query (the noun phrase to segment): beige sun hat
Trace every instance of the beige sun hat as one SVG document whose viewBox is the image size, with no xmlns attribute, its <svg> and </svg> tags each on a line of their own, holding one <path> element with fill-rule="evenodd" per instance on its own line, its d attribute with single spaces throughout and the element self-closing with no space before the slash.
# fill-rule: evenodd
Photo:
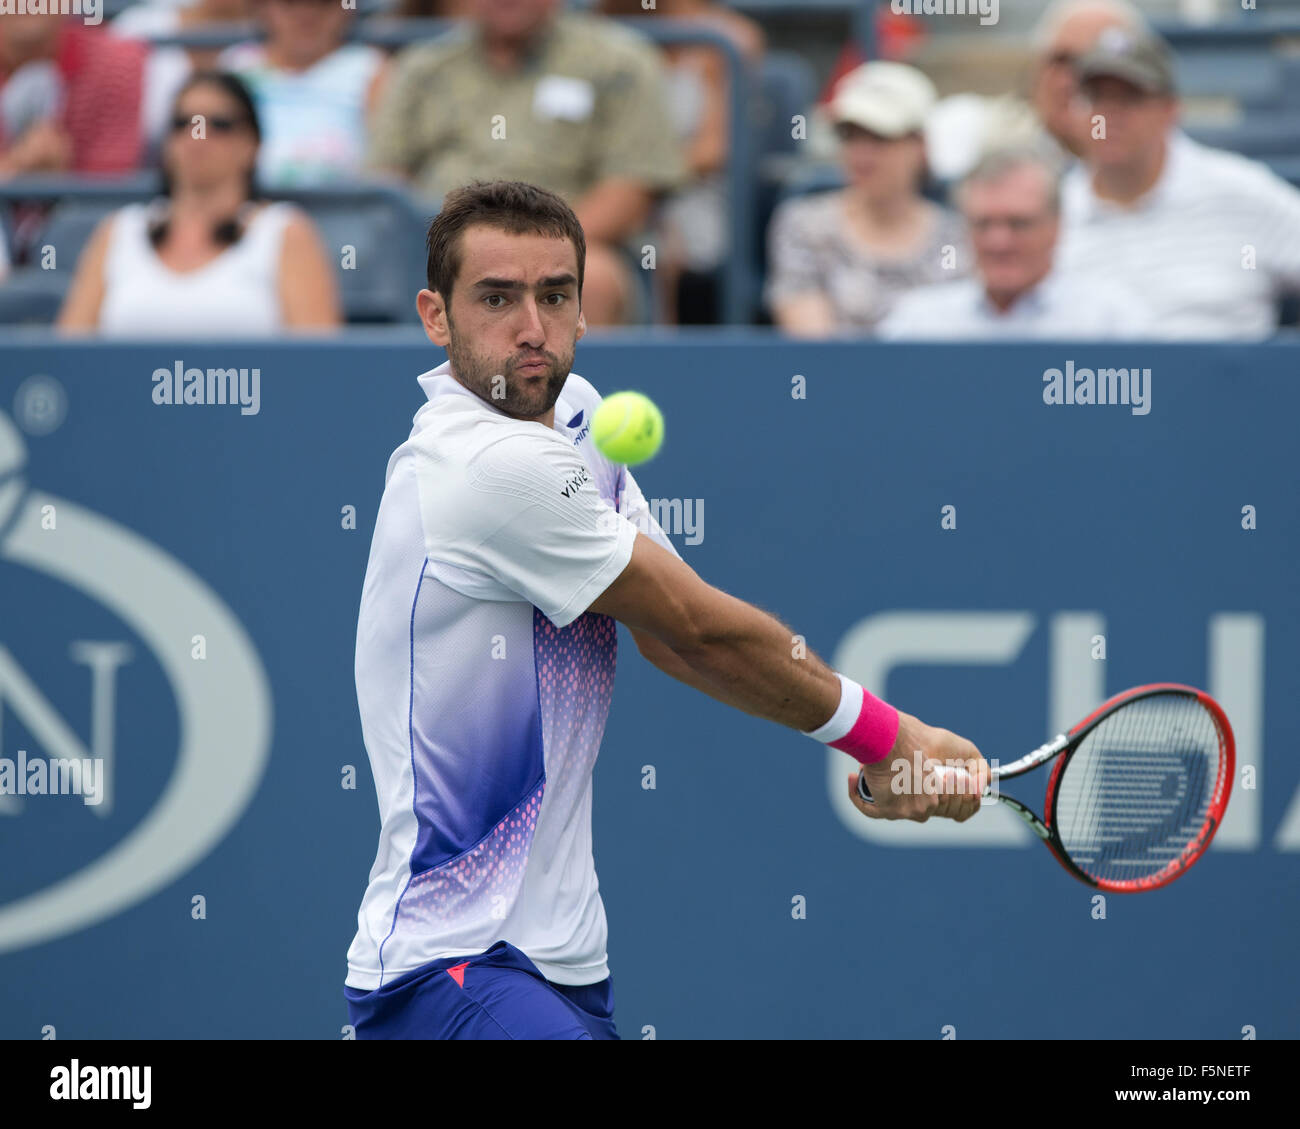
<svg viewBox="0 0 1300 1129">
<path fill-rule="evenodd" d="M 929 79 L 917 69 L 901 63 L 878 61 L 864 64 L 847 74 L 840 82 L 828 108 L 828 117 L 833 124 L 850 123 L 884 137 L 895 138 L 922 131 L 930 111 L 937 101 L 937 91 Z"/>
</svg>

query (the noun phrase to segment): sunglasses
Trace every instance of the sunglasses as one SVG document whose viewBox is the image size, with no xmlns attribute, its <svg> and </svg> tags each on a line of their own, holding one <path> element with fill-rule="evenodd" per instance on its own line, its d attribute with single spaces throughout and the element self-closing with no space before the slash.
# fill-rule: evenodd
<svg viewBox="0 0 1300 1129">
<path fill-rule="evenodd" d="M 207 116 L 204 120 L 202 115 L 195 115 L 205 122 L 206 128 L 213 133 L 227 134 L 233 132 L 246 124 L 247 119 L 242 117 Z M 190 129 L 195 123 L 192 116 L 176 115 L 171 120 L 171 132 L 176 133 Z"/>
</svg>

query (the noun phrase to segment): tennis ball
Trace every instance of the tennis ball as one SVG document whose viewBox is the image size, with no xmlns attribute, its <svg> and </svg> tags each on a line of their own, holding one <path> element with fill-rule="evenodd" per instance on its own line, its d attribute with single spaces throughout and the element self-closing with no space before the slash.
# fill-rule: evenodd
<svg viewBox="0 0 1300 1129">
<path fill-rule="evenodd" d="M 625 465 L 636 465 L 647 461 L 657 453 L 663 440 L 664 426 L 662 414 L 656 405 L 645 395 L 632 391 L 622 391 L 606 397 L 592 419 L 592 439 L 599 451 L 612 461 Z"/>
</svg>

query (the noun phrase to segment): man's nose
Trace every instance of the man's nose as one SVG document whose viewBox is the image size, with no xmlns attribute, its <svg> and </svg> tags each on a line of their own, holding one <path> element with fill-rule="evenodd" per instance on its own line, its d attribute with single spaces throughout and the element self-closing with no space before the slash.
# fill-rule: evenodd
<svg viewBox="0 0 1300 1129">
<path fill-rule="evenodd" d="M 990 224 L 982 234 L 980 241 L 981 250 L 990 254 L 1003 254 L 1013 242 L 1008 225 L 999 222 Z"/>
<path fill-rule="evenodd" d="M 526 344 L 538 347 L 545 342 L 545 331 L 535 297 L 528 294 L 520 304 L 520 321 L 517 331 L 517 341 L 521 344 Z"/>
</svg>

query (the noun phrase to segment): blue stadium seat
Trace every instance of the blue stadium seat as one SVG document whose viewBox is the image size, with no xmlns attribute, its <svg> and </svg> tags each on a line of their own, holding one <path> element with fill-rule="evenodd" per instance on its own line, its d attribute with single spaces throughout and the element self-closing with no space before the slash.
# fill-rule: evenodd
<svg viewBox="0 0 1300 1129">
<path fill-rule="evenodd" d="M 1190 48 L 1179 52 L 1176 61 L 1176 73 L 1179 92 L 1183 97 L 1208 97 L 1233 99 L 1244 107 L 1263 108 L 1280 105 L 1284 95 L 1284 83 L 1281 61 L 1261 46 L 1234 46 L 1208 49 Z"/>
<path fill-rule="evenodd" d="M 1195 140 L 1212 147 L 1229 150 L 1254 158 L 1287 157 L 1300 157 L 1300 113 L 1293 111 L 1289 113 L 1262 114 L 1257 113 L 1236 124 L 1228 126 L 1187 126 L 1187 133 Z"/>
<path fill-rule="evenodd" d="M 792 120 L 795 115 L 808 115 L 817 97 L 817 78 L 812 66 L 801 56 L 790 52 L 771 51 L 762 59 L 755 94 L 754 119 L 760 160 L 771 155 L 790 154 L 797 151 L 799 142 L 794 139 Z"/>
</svg>

